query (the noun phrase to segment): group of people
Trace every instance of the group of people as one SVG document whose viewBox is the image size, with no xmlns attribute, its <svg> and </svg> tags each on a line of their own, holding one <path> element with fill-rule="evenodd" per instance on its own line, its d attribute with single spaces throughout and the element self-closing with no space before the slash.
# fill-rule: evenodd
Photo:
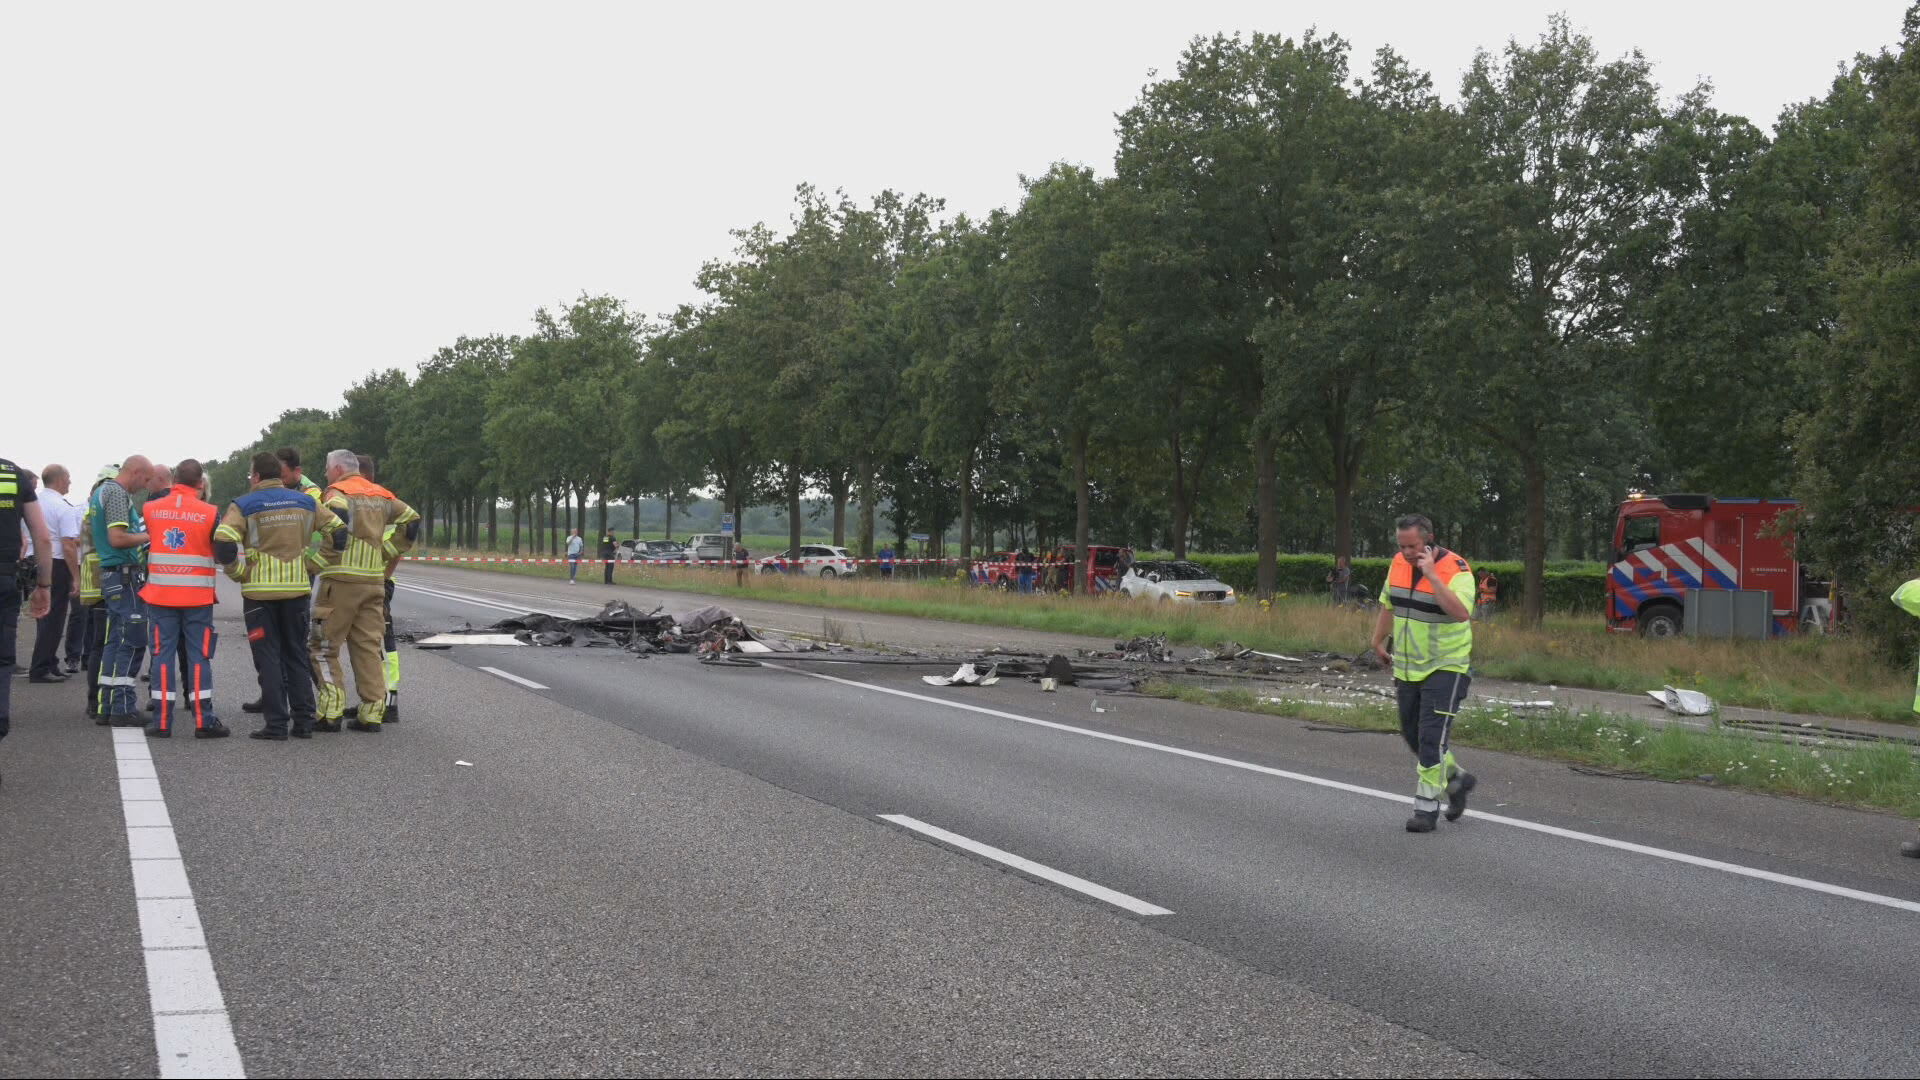
<svg viewBox="0 0 1920 1080">
<path fill-rule="evenodd" d="M 373 460 L 343 449 L 327 455 L 324 488 L 305 476 L 298 452 L 290 448 L 253 456 L 248 491 L 218 509 L 201 462 L 188 459 L 171 468 L 138 454 L 101 471 L 84 503 L 69 498 L 70 471 L 55 464 L 38 477 L 0 458 L 0 738 L 8 731 L 18 612 L 23 597 L 38 625 L 31 682 L 63 682 L 85 671 L 86 715 L 102 726 L 141 726 L 151 737 L 167 737 L 188 716 L 196 739 L 230 736 L 214 705 L 216 575 L 223 572 L 241 586 L 246 631 L 261 694 L 242 708 L 264 718 L 252 738 L 281 741 L 345 728 L 372 733 L 398 718 L 399 660 L 391 622 L 392 571 L 419 534 L 420 516 L 375 480 Z M 340 654 L 347 651 L 359 704 L 349 708 Z M 143 711 L 137 697 L 144 659 L 150 699 Z M 43 498 L 42 482 L 60 501 Z M 65 643 L 64 669 L 56 656 Z"/>
</svg>

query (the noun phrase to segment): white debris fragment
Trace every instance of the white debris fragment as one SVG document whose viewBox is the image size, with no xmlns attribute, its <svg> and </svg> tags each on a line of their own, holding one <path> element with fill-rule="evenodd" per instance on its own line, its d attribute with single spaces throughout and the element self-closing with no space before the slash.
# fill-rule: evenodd
<svg viewBox="0 0 1920 1080">
<path fill-rule="evenodd" d="M 472 645 L 495 646 L 518 646 L 526 644 L 510 633 L 488 634 L 443 633 L 416 640 L 415 645 Z"/>
<path fill-rule="evenodd" d="M 1678 715 L 1693 716 L 1709 716 L 1715 711 L 1715 703 L 1704 693 L 1667 686 L 1662 691 L 1646 691 L 1650 697 L 1669 711 Z"/>
<path fill-rule="evenodd" d="M 1503 706 L 1511 708 L 1540 709 L 1546 709 L 1553 708 L 1556 703 L 1551 700 L 1525 700 L 1496 698 L 1490 697 L 1485 699 L 1486 704 Z"/>
<path fill-rule="evenodd" d="M 936 686 L 990 686 L 998 683 L 997 664 L 989 667 L 985 672 L 979 671 L 973 663 L 962 663 L 951 676 L 923 676 L 923 682 Z"/>
<path fill-rule="evenodd" d="M 473 763 L 463 760 L 455 760 L 454 765 L 462 767 L 474 767 Z"/>
</svg>

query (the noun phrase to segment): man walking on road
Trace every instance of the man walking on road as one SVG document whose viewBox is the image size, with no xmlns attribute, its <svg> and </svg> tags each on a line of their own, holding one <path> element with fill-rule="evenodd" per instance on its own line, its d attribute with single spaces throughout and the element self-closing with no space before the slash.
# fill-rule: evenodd
<svg viewBox="0 0 1920 1080">
<path fill-rule="evenodd" d="M 99 581 L 104 618 L 95 723 L 114 726 L 144 726 L 144 720 L 138 713 L 133 672 L 137 642 L 143 631 L 142 605 L 137 593 L 140 582 L 140 548 L 148 542 L 147 534 L 139 529 L 130 491 L 146 486 L 153 472 L 151 462 L 141 454 L 127 458 L 116 476 L 97 485 L 88 503 L 92 545 L 100 560 Z"/>
<path fill-rule="evenodd" d="M 27 585 L 30 595 L 29 616 L 38 619 L 47 614 L 53 571 L 52 548 L 34 482 L 10 460 L 0 459 L 0 741 L 10 731 L 10 702 L 22 586 Z M 19 580 L 22 526 L 35 547 L 35 577 L 30 583 Z"/>
<path fill-rule="evenodd" d="M 358 713 L 349 726 L 358 732 L 377 733 L 383 729 L 386 688 L 382 645 L 384 616 L 384 584 L 388 562 L 409 548 L 418 533 L 419 515 L 389 491 L 360 475 L 358 458 L 351 450 L 335 450 L 328 455 L 324 505 L 345 524 L 348 539 L 343 549 L 328 556 L 314 604 L 311 656 L 315 679 L 319 682 L 317 730 L 338 731 L 345 707 L 345 688 L 338 652 L 344 644 L 349 651 L 359 703 Z"/>
<path fill-rule="evenodd" d="M 158 705 L 156 718 L 145 726 L 148 737 L 170 738 L 176 693 L 182 695 L 192 709 L 195 738 L 222 738 L 232 733 L 218 718 L 212 704 L 213 680 L 211 661 L 218 638 L 213 626 L 216 573 L 214 543 L 217 509 L 199 497 L 204 469 L 196 459 L 180 461 L 171 490 L 147 502 L 143 510 L 150 539 L 147 582 L 139 592 L 147 606 L 151 632 L 153 695 Z M 185 659 L 176 665 L 175 658 L 184 643 Z M 170 685 L 177 670 L 180 686 Z"/>
<path fill-rule="evenodd" d="M 71 486 L 70 472 L 64 465 L 48 465 L 41 475 L 41 491 L 48 493 L 35 500 L 45 524 L 53 574 L 48 615 L 37 620 L 30 675 L 32 682 L 64 682 L 59 661 L 59 650 L 65 645 L 68 674 L 77 670 L 81 651 L 76 634 L 68 630 L 69 621 L 83 631 L 86 617 L 77 603 L 79 578 L 78 553 L 81 511 L 65 497 Z"/>
<path fill-rule="evenodd" d="M 567 542 L 566 553 L 569 564 L 569 584 L 577 584 L 577 575 L 584 548 L 584 541 L 578 528 L 571 530 Z"/>
<path fill-rule="evenodd" d="M 1470 616 L 1476 581 L 1466 559 L 1433 544 L 1433 522 L 1421 514 L 1402 516 L 1397 523 L 1398 555 L 1394 558 L 1380 596 L 1381 609 L 1372 638 L 1373 651 L 1393 669 L 1403 736 L 1418 760 L 1414 814 L 1405 827 L 1412 832 L 1430 832 L 1436 829 L 1442 795 L 1447 799 L 1446 820 L 1455 821 L 1465 812 L 1467 795 L 1477 783 L 1473 775 L 1460 769 L 1448 747 L 1451 725 L 1469 688 L 1472 635 Z M 1392 634 L 1391 654 L 1386 643 Z"/>
<path fill-rule="evenodd" d="M 316 719 L 315 691 L 308 659 L 310 576 L 329 554 L 344 546 L 348 539 L 341 521 L 309 494 L 284 484 L 279 459 L 264 451 L 253 456 L 250 491 L 229 504 L 214 535 L 216 559 L 224 566 L 229 577 L 242 584 L 244 618 L 261 694 L 264 727 L 251 733 L 251 738 L 278 741 L 292 737 L 310 739 Z M 309 538 L 317 534 L 322 538 L 319 550 L 308 552 Z"/>
</svg>

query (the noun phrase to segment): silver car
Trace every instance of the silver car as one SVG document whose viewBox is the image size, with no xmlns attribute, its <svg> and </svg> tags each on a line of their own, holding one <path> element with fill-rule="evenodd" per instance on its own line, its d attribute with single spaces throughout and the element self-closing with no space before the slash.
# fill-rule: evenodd
<svg viewBox="0 0 1920 1080">
<path fill-rule="evenodd" d="M 1203 603 L 1232 605 L 1238 603 L 1234 589 L 1215 578 L 1212 573 L 1197 564 L 1183 560 L 1136 562 L 1120 582 L 1120 591 L 1125 597 L 1160 603 Z"/>
</svg>

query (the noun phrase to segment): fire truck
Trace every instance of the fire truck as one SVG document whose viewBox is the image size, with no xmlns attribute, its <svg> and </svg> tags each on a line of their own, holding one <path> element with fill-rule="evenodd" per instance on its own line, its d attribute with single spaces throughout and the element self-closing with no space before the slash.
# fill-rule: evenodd
<svg viewBox="0 0 1920 1080">
<path fill-rule="evenodd" d="M 1735 498 L 1696 494 L 1673 494 L 1654 497 L 1636 496 L 1620 504 L 1615 525 L 1613 561 L 1606 579 L 1608 630 L 1668 638 L 1684 631 L 1687 590 L 1762 590 L 1771 594 L 1772 632 L 1778 636 L 1798 629 L 1824 630 L 1833 617 L 1831 601 L 1825 584 L 1811 581 L 1793 554 L 1793 536 L 1779 525 L 1779 516 L 1798 507 L 1797 499 Z"/>
</svg>

